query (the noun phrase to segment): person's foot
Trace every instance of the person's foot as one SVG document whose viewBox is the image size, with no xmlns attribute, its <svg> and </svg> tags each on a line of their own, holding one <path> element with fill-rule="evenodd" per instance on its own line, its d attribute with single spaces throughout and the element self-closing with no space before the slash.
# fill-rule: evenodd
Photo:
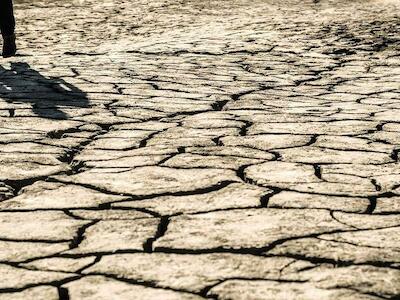
<svg viewBox="0 0 400 300">
<path fill-rule="evenodd" d="M 16 47 L 15 38 L 16 40 L 15 34 L 14 34 L 7 36 L 3 36 L 3 50 L 2 54 L 3 58 L 6 58 L 11 57 L 15 55 L 17 50 Z"/>
</svg>

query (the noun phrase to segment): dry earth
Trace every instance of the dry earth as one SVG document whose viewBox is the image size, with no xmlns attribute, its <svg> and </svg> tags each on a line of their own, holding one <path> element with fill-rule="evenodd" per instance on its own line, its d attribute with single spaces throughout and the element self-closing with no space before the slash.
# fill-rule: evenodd
<svg viewBox="0 0 400 300">
<path fill-rule="evenodd" d="M 111 0 L 51 1 L 36 0 L 17 2 L 19 53 L 18 58 L 0 61 L 0 299 L 168 299 L 374 300 L 379 299 L 400 299 L 400 83 L 400 1 L 394 0 L 304 0 L 191 0 Z"/>
</svg>

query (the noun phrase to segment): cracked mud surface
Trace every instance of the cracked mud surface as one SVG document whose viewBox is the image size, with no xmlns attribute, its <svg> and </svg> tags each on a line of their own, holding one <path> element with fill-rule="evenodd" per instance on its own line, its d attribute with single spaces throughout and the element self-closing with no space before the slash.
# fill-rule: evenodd
<svg viewBox="0 0 400 300">
<path fill-rule="evenodd" d="M 399 0 L 248 1 L 242 0 L 216 1 L 126 0 L 44 1 L 18 1 L 16 7 L 20 53 L 14 60 L 2 61 L 0 72 L 0 299 L 198 299 L 350 300 L 400 299 L 400 79 Z"/>
</svg>

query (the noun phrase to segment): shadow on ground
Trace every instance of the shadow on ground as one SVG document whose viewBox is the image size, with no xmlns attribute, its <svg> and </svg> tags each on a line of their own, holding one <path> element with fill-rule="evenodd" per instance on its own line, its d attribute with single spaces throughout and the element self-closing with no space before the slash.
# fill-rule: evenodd
<svg viewBox="0 0 400 300">
<path fill-rule="evenodd" d="M 88 107 L 88 101 L 87 94 L 75 86 L 58 77 L 45 77 L 39 72 L 31 68 L 30 64 L 18 62 L 19 63 L 11 63 L 10 70 L 0 66 L 0 98 L 10 103 L 30 103 L 32 106 L 32 110 L 35 115 L 46 118 L 63 119 L 67 119 L 68 116 L 61 108 L 67 109 L 75 107 L 80 108 Z"/>
</svg>

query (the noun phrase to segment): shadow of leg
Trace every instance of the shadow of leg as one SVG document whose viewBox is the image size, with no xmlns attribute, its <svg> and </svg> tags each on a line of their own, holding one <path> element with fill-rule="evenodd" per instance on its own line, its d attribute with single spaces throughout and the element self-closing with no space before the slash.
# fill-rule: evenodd
<svg viewBox="0 0 400 300">
<path fill-rule="evenodd" d="M 8 102 L 30 103 L 34 114 L 40 117 L 56 119 L 67 119 L 68 116 L 64 110 L 73 107 L 87 107 L 88 103 L 87 94 L 75 86 L 60 78 L 54 77 L 46 77 L 36 70 L 32 69 L 30 65 L 26 63 L 19 62 L 17 63 L 11 63 L 11 70 L 0 67 L 0 97 Z"/>
</svg>

